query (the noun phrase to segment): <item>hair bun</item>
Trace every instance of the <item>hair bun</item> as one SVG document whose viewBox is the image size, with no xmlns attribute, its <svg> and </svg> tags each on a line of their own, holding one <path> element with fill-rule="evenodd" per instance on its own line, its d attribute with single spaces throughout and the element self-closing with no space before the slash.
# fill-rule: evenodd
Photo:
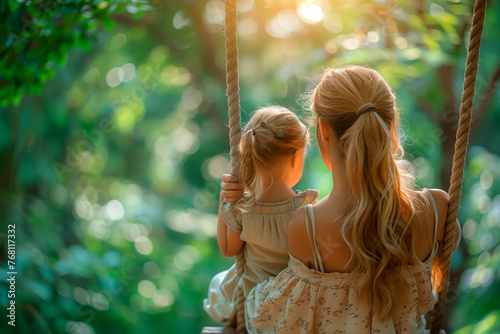
<svg viewBox="0 0 500 334">
<path fill-rule="evenodd" d="M 372 103 L 366 103 L 360 107 L 357 112 L 357 115 L 358 117 L 363 114 L 368 112 L 375 111 L 377 110 L 376 106 Z"/>
</svg>

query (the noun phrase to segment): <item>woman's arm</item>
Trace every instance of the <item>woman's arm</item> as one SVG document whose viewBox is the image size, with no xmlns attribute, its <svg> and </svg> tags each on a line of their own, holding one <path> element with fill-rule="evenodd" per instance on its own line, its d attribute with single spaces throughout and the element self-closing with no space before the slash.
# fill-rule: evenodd
<svg viewBox="0 0 500 334">
<path fill-rule="evenodd" d="M 227 257 L 232 257 L 238 254 L 241 250 L 244 243 L 240 238 L 240 234 L 227 226 L 222 217 L 222 203 L 233 203 L 239 199 L 244 188 L 243 184 L 237 182 L 237 178 L 230 174 L 224 174 L 222 177 L 221 190 L 220 194 L 218 215 L 217 238 L 219 248 L 222 254 Z"/>
<path fill-rule="evenodd" d="M 438 225 L 437 234 L 436 238 L 441 248 L 443 244 L 445 228 L 447 217 L 449 197 L 450 197 L 448 193 L 442 190 L 438 189 L 430 189 L 430 191 L 435 200 L 438 210 Z M 455 223 L 455 233 L 454 248 L 453 252 L 457 249 L 460 239 L 461 235 L 461 231 L 458 219 Z"/>
<path fill-rule="evenodd" d="M 441 269 L 444 259 L 442 259 L 442 251 L 444 244 L 444 235 L 448 209 L 449 201 L 449 194 L 442 190 L 438 189 L 430 189 L 430 191 L 435 200 L 438 210 L 438 223 L 437 234 L 436 238 L 438 242 L 438 250 L 434 259 L 433 264 L 433 281 L 437 286 L 441 286 L 442 280 L 442 274 Z M 457 249 L 461 236 L 461 229 L 458 220 L 455 223 L 455 234 L 454 247 L 453 252 Z"/>
</svg>

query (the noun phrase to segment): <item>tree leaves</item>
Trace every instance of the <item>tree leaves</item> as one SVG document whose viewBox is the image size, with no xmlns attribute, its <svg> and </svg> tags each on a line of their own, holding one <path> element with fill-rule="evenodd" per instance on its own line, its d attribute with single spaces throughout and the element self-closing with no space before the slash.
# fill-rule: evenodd
<svg viewBox="0 0 500 334">
<path fill-rule="evenodd" d="M 63 1 L 59 0 L 45 1 L 20 1 L 8 0 L 7 5 L 1 8 L 0 16 L 4 22 L 0 28 L 0 40 L 4 41 L 0 48 L 0 87 L 10 86 L 0 93 L 0 105 L 6 106 L 10 103 L 18 105 L 24 95 L 40 94 L 44 83 L 55 75 L 55 67 L 65 67 L 67 60 L 68 52 L 73 49 L 80 48 L 86 51 L 90 50 L 92 44 L 96 43 L 100 25 L 110 30 L 115 26 L 111 15 L 127 11 L 136 17 L 140 17 L 143 13 L 153 8 L 145 2 L 121 0 L 111 1 L 95 1 L 95 5 L 89 5 L 87 1 Z"/>
</svg>

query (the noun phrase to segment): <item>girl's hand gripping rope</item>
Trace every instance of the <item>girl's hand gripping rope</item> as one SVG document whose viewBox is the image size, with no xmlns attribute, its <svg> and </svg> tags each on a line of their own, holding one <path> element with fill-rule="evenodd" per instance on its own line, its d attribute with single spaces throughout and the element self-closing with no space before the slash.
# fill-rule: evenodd
<svg viewBox="0 0 500 334">
<path fill-rule="evenodd" d="M 238 232 L 227 226 L 222 217 L 222 207 L 223 203 L 232 203 L 238 200 L 243 192 L 244 186 L 243 184 L 237 182 L 237 178 L 230 174 L 224 174 L 222 177 L 218 218 L 217 237 L 219 248 L 222 254 L 227 257 L 234 257 L 242 248 L 244 243 L 240 238 Z"/>
<path fill-rule="evenodd" d="M 230 174 L 224 174 L 222 177 L 220 197 L 221 202 L 223 201 L 227 203 L 232 203 L 238 200 L 241 196 L 244 188 L 243 184 L 237 182 L 237 178 Z"/>
</svg>

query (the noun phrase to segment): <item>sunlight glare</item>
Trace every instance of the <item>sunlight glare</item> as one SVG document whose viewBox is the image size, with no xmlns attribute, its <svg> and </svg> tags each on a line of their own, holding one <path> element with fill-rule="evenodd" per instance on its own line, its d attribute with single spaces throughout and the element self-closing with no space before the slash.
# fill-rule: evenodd
<svg viewBox="0 0 500 334">
<path fill-rule="evenodd" d="M 315 4 L 308 2 L 306 2 L 301 6 L 299 10 L 299 14 L 303 20 L 307 23 L 313 24 L 318 22 L 322 20 L 324 16 L 324 15 L 323 11 L 321 7 Z"/>
</svg>

